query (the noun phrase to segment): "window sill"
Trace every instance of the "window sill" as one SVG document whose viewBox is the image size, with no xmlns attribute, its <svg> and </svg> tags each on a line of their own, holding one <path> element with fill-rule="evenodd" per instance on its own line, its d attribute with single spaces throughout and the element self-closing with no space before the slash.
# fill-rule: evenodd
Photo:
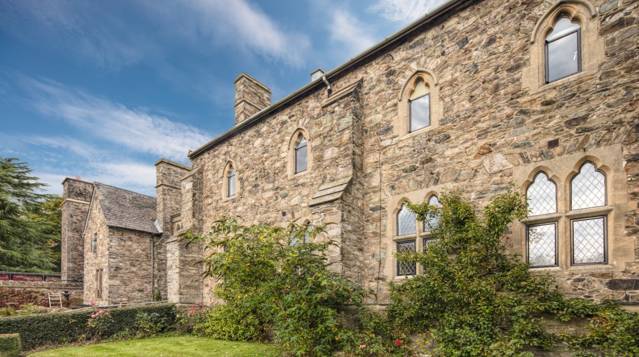
<svg viewBox="0 0 639 357">
<path fill-rule="evenodd" d="M 560 219 L 562 215 L 558 213 L 553 213 L 549 214 L 546 214 L 528 217 L 521 220 L 521 222 L 525 224 L 538 223 L 545 223 L 558 221 Z"/>
<path fill-rule="evenodd" d="M 530 94 L 534 95 L 545 91 L 554 89 L 559 86 L 561 86 L 567 83 L 572 81 L 576 81 L 584 79 L 589 79 L 594 78 L 593 72 L 585 71 L 578 72 L 579 73 L 565 77 L 561 79 L 554 81 L 550 83 L 545 83 L 541 85 Z"/>
<path fill-rule="evenodd" d="M 532 272 L 559 272 L 562 270 L 561 267 L 557 266 L 549 266 L 545 267 L 529 267 L 529 271 Z"/>
<path fill-rule="evenodd" d="M 409 139 L 419 135 L 424 134 L 433 130 L 439 127 L 438 125 L 430 125 L 430 126 L 423 128 L 410 132 L 404 133 L 399 139 L 400 141 Z"/>
<path fill-rule="evenodd" d="M 602 263 L 598 264 L 594 264 L 572 265 L 566 270 L 569 272 L 607 272 L 615 270 L 614 266 L 607 263 Z"/>
<path fill-rule="evenodd" d="M 289 175 L 289 179 L 294 179 L 302 177 L 306 175 L 310 172 L 310 169 L 308 167 L 307 169 L 301 172 L 297 173 L 290 172 Z"/>
<path fill-rule="evenodd" d="M 614 210 L 612 206 L 603 206 L 601 207 L 587 208 L 576 210 L 569 211 L 566 216 L 570 218 L 580 218 L 601 215 L 606 215 Z"/>
<path fill-rule="evenodd" d="M 224 202 L 227 201 L 231 201 L 237 198 L 239 196 L 237 195 L 233 195 L 235 196 L 228 197 L 224 197 L 222 201 Z"/>
<path fill-rule="evenodd" d="M 409 275 L 399 276 L 396 275 L 393 279 L 393 281 L 405 281 L 414 278 L 417 274 L 413 275 Z"/>
<path fill-rule="evenodd" d="M 416 234 L 408 234 L 410 235 L 396 236 L 393 237 L 393 241 L 397 242 L 413 240 L 417 239 Z"/>
</svg>

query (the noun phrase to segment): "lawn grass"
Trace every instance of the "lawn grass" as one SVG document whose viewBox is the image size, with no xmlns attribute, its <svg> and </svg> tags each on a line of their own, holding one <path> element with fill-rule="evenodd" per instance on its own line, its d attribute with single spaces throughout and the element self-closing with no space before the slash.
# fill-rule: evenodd
<svg viewBox="0 0 639 357">
<path fill-rule="evenodd" d="M 237 356 L 279 356 L 280 354 L 277 348 L 272 345 L 253 343 L 222 341 L 202 337 L 188 336 L 167 336 L 111 342 L 80 346 L 66 347 L 41 351 L 28 355 L 34 357 L 83 356 L 159 356 L 226 356 L 230 357 Z"/>
</svg>

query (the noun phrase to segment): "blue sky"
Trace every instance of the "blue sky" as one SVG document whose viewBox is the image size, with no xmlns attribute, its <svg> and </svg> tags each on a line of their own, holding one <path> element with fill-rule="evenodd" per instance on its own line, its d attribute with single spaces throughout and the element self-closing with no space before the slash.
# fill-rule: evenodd
<svg viewBox="0 0 639 357">
<path fill-rule="evenodd" d="M 52 193 L 60 193 L 62 179 L 67 176 L 102 182 L 150 194 L 154 192 L 154 163 L 161 157 L 187 163 L 186 153 L 227 130 L 233 125 L 233 80 L 241 72 L 247 72 L 270 87 L 274 102 L 309 82 L 311 71 L 317 68 L 330 70 L 441 4 L 444 0 L 353 0 L 339 1 L 173 0 L 169 1 L 147 0 L 73 1 L 51 0 L 0 0 L 0 156 L 16 157 L 28 163 Z"/>
</svg>

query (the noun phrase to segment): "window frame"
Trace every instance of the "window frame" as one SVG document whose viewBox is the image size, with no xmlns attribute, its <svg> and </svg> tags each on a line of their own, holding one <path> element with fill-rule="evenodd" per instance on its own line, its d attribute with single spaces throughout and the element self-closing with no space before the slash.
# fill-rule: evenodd
<svg viewBox="0 0 639 357">
<path fill-rule="evenodd" d="M 580 266 L 603 265 L 607 265 L 609 260 L 608 255 L 608 214 L 597 214 L 595 215 L 576 218 L 572 218 L 569 220 L 570 226 L 570 266 Z M 599 262 L 576 263 L 574 257 L 574 237 L 575 239 L 574 230 L 574 222 L 579 221 L 592 220 L 601 218 L 603 221 L 603 238 L 603 261 Z"/>
<path fill-rule="evenodd" d="M 413 99 L 408 99 L 408 133 L 413 133 L 421 130 L 426 129 L 432 126 L 431 116 L 431 98 L 430 91 L 425 94 L 417 98 Z M 423 97 L 428 97 L 428 112 L 427 110 L 428 118 L 428 125 L 419 128 L 413 129 L 413 108 L 412 103 L 420 99 L 425 98 Z"/>
<path fill-rule="evenodd" d="M 576 29 L 551 40 L 552 41 L 548 41 L 547 38 L 552 30 L 545 36 L 544 41 L 544 68 L 545 72 L 544 77 L 545 84 L 553 83 L 561 80 L 578 74 L 582 72 L 582 45 L 581 36 L 582 24 L 578 21 L 579 28 Z M 548 45 L 552 43 L 567 37 L 576 33 L 577 37 L 577 71 L 573 73 L 560 77 L 550 81 L 549 74 L 549 52 Z M 561 15 L 555 19 L 554 24 L 565 16 Z M 567 17 L 569 21 L 573 22 L 573 20 L 569 17 Z"/>
<path fill-rule="evenodd" d="M 231 166 L 227 172 L 226 178 L 227 182 L 227 198 L 232 198 L 236 196 L 237 195 L 236 182 L 236 174 L 235 169 Z"/>
<path fill-rule="evenodd" d="M 553 220 L 545 222 L 541 221 L 525 225 L 525 231 L 526 253 L 526 262 L 530 269 L 546 268 L 557 267 L 559 266 L 559 224 L 558 220 Z M 534 266 L 530 265 L 530 243 L 529 236 L 530 228 L 541 226 L 546 226 L 552 224 L 554 227 L 554 264 L 550 265 L 536 265 Z"/>
<path fill-rule="evenodd" d="M 594 209 L 607 207 L 608 203 L 608 187 L 607 176 L 605 172 L 599 168 L 597 166 L 593 161 L 589 160 L 584 160 L 579 166 L 577 173 L 570 178 L 569 185 L 569 193 L 567 197 L 568 201 L 568 207 L 570 212 Z M 597 172 L 603 176 L 604 192 L 604 202 L 602 206 L 597 206 L 573 209 L 573 183 L 575 178 L 580 175 L 583 168 L 586 164 L 591 164 L 595 168 L 595 172 Z"/>
<path fill-rule="evenodd" d="M 418 275 L 418 264 L 415 262 L 402 262 L 396 258 L 396 267 L 395 276 L 402 278 L 410 277 Z M 399 246 L 408 242 L 412 242 L 414 246 L 413 252 L 418 252 L 417 241 L 417 237 L 415 236 L 405 238 L 401 239 L 396 239 L 394 243 L 395 243 L 395 250 L 396 254 L 400 253 Z M 402 263 L 407 264 L 412 264 L 414 273 L 412 274 L 400 274 L 400 266 Z"/>
<path fill-rule="evenodd" d="M 300 174 L 307 171 L 308 169 L 308 141 L 302 132 L 299 132 L 296 139 L 294 147 L 294 154 L 293 152 L 294 158 L 293 169 L 295 175 Z M 305 149 L 305 165 L 303 170 L 298 170 L 299 157 L 297 156 L 302 148 Z M 304 141 L 304 145 L 300 147 L 302 140 Z"/>
</svg>

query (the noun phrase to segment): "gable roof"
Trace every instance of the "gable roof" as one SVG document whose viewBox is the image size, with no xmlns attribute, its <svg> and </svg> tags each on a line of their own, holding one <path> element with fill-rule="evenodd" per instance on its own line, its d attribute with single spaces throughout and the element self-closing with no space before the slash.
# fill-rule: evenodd
<svg viewBox="0 0 639 357">
<path fill-rule="evenodd" d="M 97 199 L 106 221 L 107 226 L 111 227 L 127 229 L 156 234 L 160 233 L 155 223 L 156 217 L 156 201 L 154 197 L 115 187 L 96 182 L 94 183 Z"/>
<path fill-rule="evenodd" d="M 325 74 L 326 79 L 331 82 L 349 73 L 354 69 L 386 53 L 401 44 L 406 38 L 430 29 L 445 19 L 481 0 L 448 0 L 444 4 L 368 49 L 336 68 Z M 284 98 L 258 112 L 251 117 L 236 125 L 229 130 L 188 154 L 189 158 L 192 160 L 229 139 L 277 113 L 324 86 L 322 79 L 318 79 L 308 84 Z"/>
</svg>

